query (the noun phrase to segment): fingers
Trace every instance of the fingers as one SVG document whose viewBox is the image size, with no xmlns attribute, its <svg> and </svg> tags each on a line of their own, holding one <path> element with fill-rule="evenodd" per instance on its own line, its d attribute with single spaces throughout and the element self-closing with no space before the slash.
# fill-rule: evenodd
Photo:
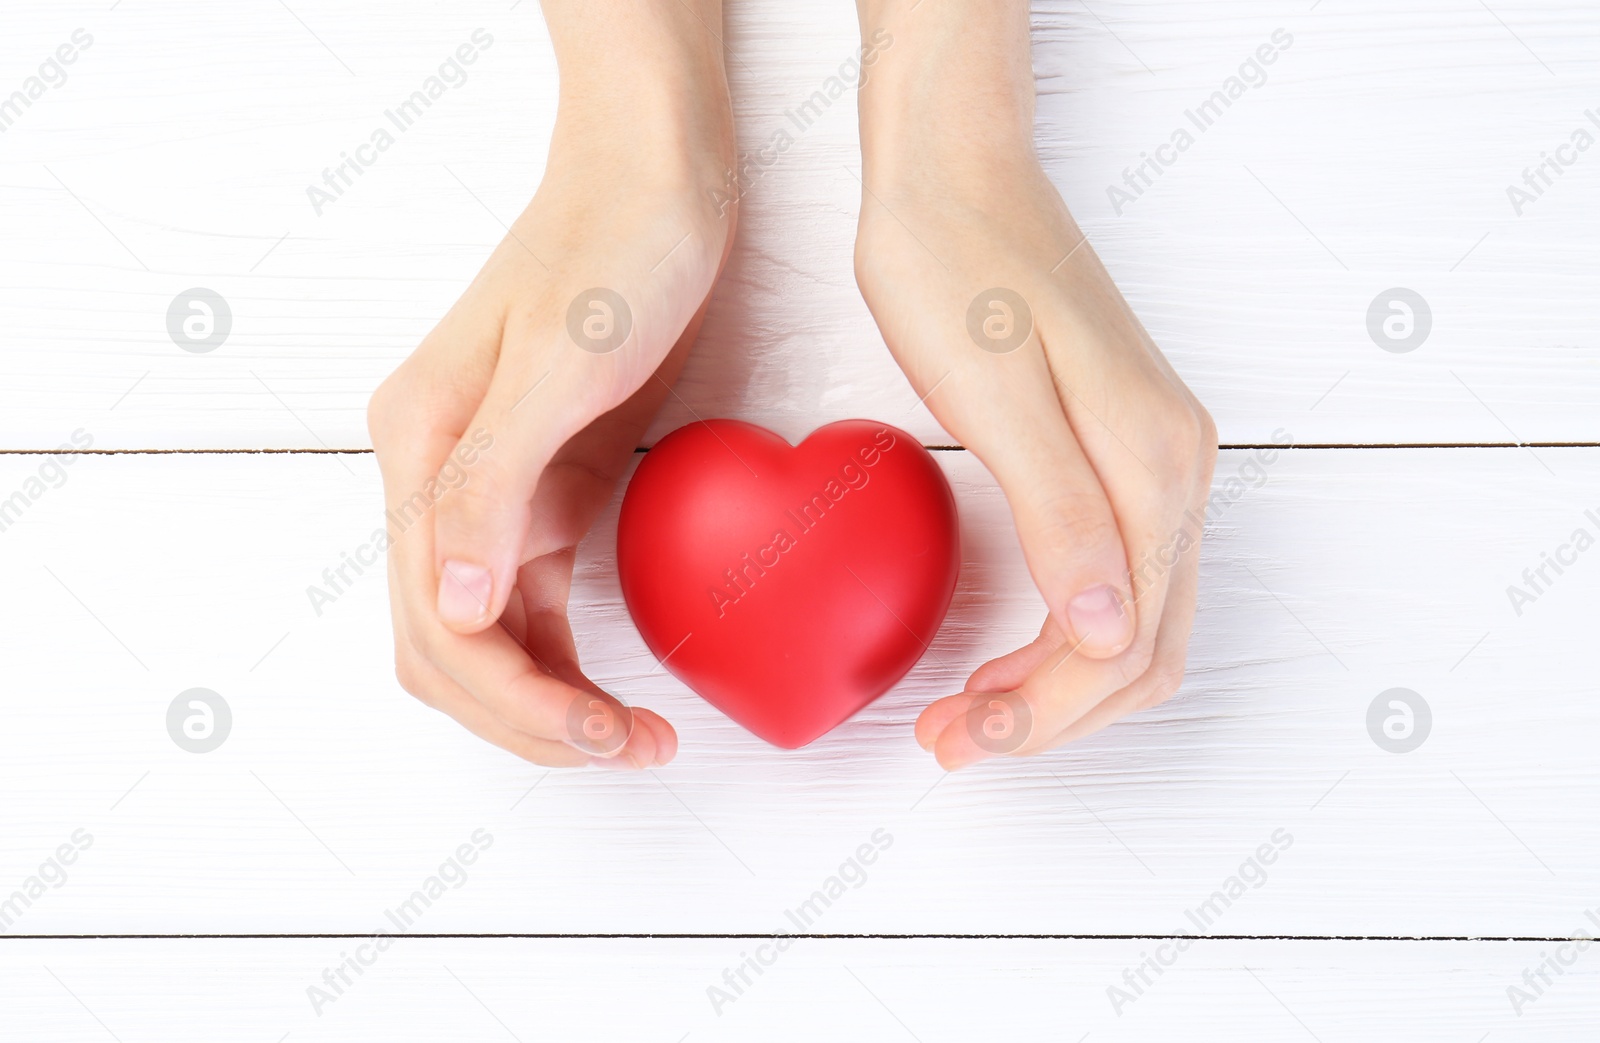
<svg viewBox="0 0 1600 1043">
<path fill-rule="evenodd" d="M 1050 654 L 1067 640 L 1051 618 L 1047 617 L 1037 638 L 1027 646 L 980 666 L 968 679 L 964 689 L 970 692 L 998 692 L 1015 688 Z"/>
<path fill-rule="evenodd" d="M 391 598 L 396 622 L 397 666 L 402 685 L 427 704 L 449 714 L 478 735 L 528 760 L 555 767 L 602 762 L 641 768 L 664 762 L 676 752 L 677 738 L 657 715 L 632 710 L 596 687 L 580 672 L 565 612 L 572 554 L 550 556 L 529 563 L 522 573 L 527 589 L 505 626 L 469 636 L 449 631 L 436 616 L 433 597 L 433 526 L 427 524 L 429 510 L 437 511 L 459 488 L 413 505 L 411 490 L 437 489 L 434 461 L 449 451 L 450 440 L 442 425 L 423 422 L 385 440 L 380 458 L 394 539 L 389 549 Z"/>
<path fill-rule="evenodd" d="M 448 677 L 419 657 L 414 657 L 396 669 L 402 685 L 426 705 L 446 714 L 479 737 L 525 760 L 547 767 L 581 767 L 591 762 L 592 756 L 564 743 L 528 735 L 509 726 Z"/>
<path fill-rule="evenodd" d="M 1198 543 L 1190 545 L 1173 564 L 1165 611 L 1156 623 L 1157 635 L 1149 665 L 1132 663 L 1128 658 L 1098 662 L 1075 653 L 1071 644 L 1060 640 L 1048 621 L 1036 642 L 980 668 L 968 682 L 968 691 L 932 703 L 918 719 L 915 732 L 918 743 L 935 753 L 940 765 L 951 771 L 994 756 L 1027 755 L 1056 747 L 1095 732 L 1126 715 L 1159 703 L 1176 692 L 1182 678 L 1188 640 L 1195 615 L 1198 588 L 1199 550 Z M 1011 689 L 997 687 L 1015 681 Z"/>
<path fill-rule="evenodd" d="M 667 764 L 676 758 L 678 750 L 678 737 L 674 728 L 657 713 L 641 707 L 633 708 L 636 729 L 641 725 L 647 728 L 654 734 L 656 755 L 654 763 L 658 766 Z"/>
<path fill-rule="evenodd" d="M 480 735 L 538 763 L 561 766 L 608 761 L 640 768 L 666 763 L 676 753 L 677 737 L 665 720 L 647 711 L 632 709 L 599 688 L 579 671 L 563 616 L 558 625 L 550 612 L 523 603 L 516 610 L 532 642 L 551 637 L 552 628 L 561 630 L 546 647 L 523 643 L 509 623 L 476 635 L 459 635 L 424 619 L 420 625 L 435 627 L 426 638 L 408 632 L 399 655 L 401 683 L 425 702 L 446 712 Z M 554 746 L 566 746 L 571 754 L 553 750 Z"/>
<path fill-rule="evenodd" d="M 677 738 L 670 726 L 656 714 L 632 709 L 602 690 L 581 672 L 566 611 L 574 551 L 570 549 L 529 562 L 516 573 L 516 596 L 500 625 L 473 635 L 460 635 L 441 626 L 428 613 L 408 627 L 407 639 L 417 655 L 496 720 L 523 736 L 562 743 L 593 758 L 641 768 L 666 763 L 676 753 Z"/>
<path fill-rule="evenodd" d="M 582 432 L 559 449 L 539 479 L 533 502 L 533 521 L 521 560 L 537 559 L 558 550 L 575 547 L 608 502 L 623 471 L 674 382 L 703 323 L 709 296 L 651 379 L 647 379 L 623 403 L 592 421 Z"/>
<path fill-rule="evenodd" d="M 1002 693 L 1016 688 L 1047 657 L 1060 647 L 1065 639 L 1053 619 L 1047 617 L 1039 636 L 1027 646 L 980 666 L 968 679 L 963 693 L 941 699 L 932 704 L 919 716 L 914 729 L 915 738 L 922 748 L 931 752 L 937 739 L 948 724 L 973 704 L 972 695 Z"/>
<path fill-rule="evenodd" d="M 568 741 L 595 753 L 608 766 L 646 767 L 667 764 L 677 755 L 678 737 L 669 723 L 652 711 L 625 706 L 593 683 L 581 670 L 567 610 L 575 548 L 570 548 L 529 561 L 518 571 L 517 596 L 510 601 L 503 628 L 536 664 L 579 693 L 574 704 L 569 705 L 565 727 Z"/>
<path fill-rule="evenodd" d="M 494 374 L 454 454 L 472 458 L 469 480 L 439 506 L 435 519 L 436 611 L 443 624 L 462 634 L 486 629 L 504 610 L 517 567 L 528 558 L 576 543 L 609 496 L 623 464 L 659 404 L 702 323 L 709 295 L 680 324 L 651 319 L 645 333 L 633 325 L 648 322 L 611 291 L 594 290 L 576 300 L 578 333 L 569 328 L 553 332 L 541 309 L 534 317 L 511 317 Z"/>
<path fill-rule="evenodd" d="M 429 637 L 421 639 L 410 633 L 400 654 L 402 684 L 414 694 L 469 726 L 487 716 L 526 740 L 565 745 L 581 756 L 566 759 L 564 763 L 587 763 L 590 757 L 608 758 L 636 752 L 643 767 L 655 762 L 655 730 L 636 727 L 636 713 L 571 669 L 562 678 L 546 670 L 506 629 L 498 627 L 478 635 L 459 635 L 440 627 Z"/>
<path fill-rule="evenodd" d="M 483 449 L 470 441 L 462 446 L 462 435 L 491 379 L 502 332 L 497 312 L 469 301 L 471 290 L 412 354 L 377 390 L 369 407 L 369 427 L 384 486 L 386 515 L 393 544 L 391 551 L 392 602 L 414 614 L 424 606 L 432 613 L 437 594 L 431 562 L 433 519 L 440 505 L 456 495 L 470 480 L 470 469 Z"/>
<path fill-rule="evenodd" d="M 454 453 L 469 470 L 465 481 L 439 504 L 434 516 L 435 570 L 438 582 L 435 609 L 442 624 L 460 633 L 474 633 L 491 626 L 505 608 L 534 517 L 533 498 L 545 468 L 557 449 L 592 417 L 569 400 L 556 409 L 551 404 L 570 398 L 573 377 L 561 346 L 551 331 L 507 330 L 494 375 Z"/>
<path fill-rule="evenodd" d="M 1052 396 L 1070 431 L 1071 444 L 1082 448 L 1115 521 L 1117 539 L 1125 554 L 1132 600 L 1122 607 L 1132 627 L 1119 631 L 1123 644 L 1113 650 L 1099 643 L 1085 620 L 1074 619 L 1070 601 L 1062 626 L 1036 562 L 1041 532 L 1023 512 L 1007 487 L 1030 568 L 1053 613 L 1035 642 L 976 671 L 963 694 L 933 703 L 917 723 L 917 740 L 951 770 L 992 756 L 1031 754 L 1096 730 L 1124 714 L 1171 694 L 1180 678 L 1194 607 L 1199 542 L 1203 534 L 1203 511 L 1215 457 L 1215 433 L 1209 418 L 1186 391 L 1157 372 L 1146 379 L 1136 372 L 1149 359 L 1140 353 L 1123 355 L 1133 369 L 1099 374 L 1100 390 L 1086 393 L 1095 407 L 1051 374 Z M 1079 349 L 1094 342 L 1064 318 L 1044 319 L 1045 361 L 1065 356 L 1060 344 L 1074 338 Z M 1101 415 L 1139 417 L 1139 423 L 1119 435 Z"/>
<path fill-rule="evenodd" d="M 529 762 L 552 768 L 570 768 L 582 766 L 640 768 L 667 763 L 676 755 L 677 738 L 663 719 L 647 710 L 633 710 L 636 736 L 615 755 L 608 758 L 591 755 L 568 743 L 531 736 L 508 725 L 437 669 L 419 659 L 406 667 L 407 687 L 427 695 L 419 700 L 448 715 L 477 736 Z"/>
<path fill-rule="evenodd" d="M 1188 641 L 1196 613 L 1198 587 L 1199 555 L 1192 552 L 1180 565 L 1168 593 L 1168 609 L 1162 620 L 1154 656 L 1149 669 L 1134 682 L 1109 696 L 1037 749 L 1040 753 L 1088 736 L 1133 713 L 1159 704 L 1178 692 L 1184 675 Z"/>
<path fill-rule="evenodd" d="M 1029 570 L 1056 624 L 1090 659 L 1116 656 L 1129 646 L 1135 635 L 1136 619 L 1128 577 L 1128 562 L 1118 521 L 1101 479 L 1085 453 L 1056 396 L 1050 368 L 1042 350 L 1025 349 L 983 358 L 969 379 L 978 386 L 964 387 L 957 408 L 939 411 L 955 422 L 952 431 L 993 473 L 1011 508 Z"/>
<path fill-rule="evenodd" d="M 1076 654 L 1076 646 L 1064 643 L 1043 659 L 1038 667 L 1015 690 L 993 693 L 963 693 L 937 702 L 924 713 L 938 712 L 949 719 L 932 745 L 937 761 L 950 771 L 991 757 L 1035 753 L 1045 739 L 1055 736 L 1108 696 L 1137 678 L 1137 674 L 1130 676 L 1120 660 L 1097 660 Z"/>
<path fill-rule="evenodd" d="M 941 734 L 974 704 L 974 696 L 981 693 L 964 692 L 957 695 L 942 698 L 929 705 L 918 718 L 914 727 L 914 734 L 917 742 L 925 750 L 932 751 Z"/>
<path fill-rule="evenodd" d="M 1135 636 L 1123 655 L 1146 667 L 1151 663 L 1172 577 L 1182 555 L 1203 537 L 1203 510 L 1216 455 L 1216 434 L 1211 419 L 1181 384 L 1169 381 L 1148 353 L 1126 352 L 1113 362 L 1112 380 L 1083 381 L 1077 390 L 1057 379 L 1058 400 L 1100 476 L 1116 515 L 1130 568 L 1130 585 L 1137 610 Z"/>
</svg>

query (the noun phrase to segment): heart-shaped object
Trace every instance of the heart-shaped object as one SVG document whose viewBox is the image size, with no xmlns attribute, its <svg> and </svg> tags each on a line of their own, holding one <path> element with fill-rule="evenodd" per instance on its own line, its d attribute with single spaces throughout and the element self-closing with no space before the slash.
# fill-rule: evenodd
<svg viewBox="0 0 1600 1043">
<path fill-rule="evenodd" d="M 783 748 L 799 748 L 833 728 L 893 686 L 921 658 L 946 615 L 959 572 L 959 539 L 955 500 L 940 467 L 923 447 L 907 433 L 878 422 L 852 419 L 823 426 L 794 448 L 764 427 L 719 418 L 687 425 L 669 434 L 644 456 L 624 495 L 618 531 L 618 569 L 626 605 L 651 651 L 673 674 L 754 735 Z"/>
</svg>

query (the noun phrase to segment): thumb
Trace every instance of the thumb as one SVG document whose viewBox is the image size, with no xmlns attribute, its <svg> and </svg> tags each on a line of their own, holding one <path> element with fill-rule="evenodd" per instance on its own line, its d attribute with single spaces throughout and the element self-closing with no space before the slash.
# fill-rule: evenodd
<svg viewBox="0 0 1600 1043">
<path fill-rule="evenodd" d="M 1029 570 L 1055 622 L 1080 654 L 1096 659 L 1117 656 L 1131 644 L 1136 632 L 1135 607 L 1131 596 L 1127 557 L 1118 521 L 1099 478 L 1080 445 L 1054 393 L 1047 370 L 1037 379 L 1005 380 L 1006 387 L 986 396 L 971 437 L 961 439 L 996 477 L 1010 505 Z M 1017 353 L 1010 361 L 1031 367 L 1032 361 Z"/>
<path fill-rule="evenodd" d="M 511 362 L 504 353 L 480 407 L 437 476 L 442 489 L 435 512 L 435 564 L 438 582 L 436 612 L 443 625 L 461 634 L 476 633 L 493 624 L 502 614 L 513 588 L 535 512 L 534 495 L 541 476 L 558 448 L 589 421 L 577 394 L 567 387 L 577 374 L 540 369 L 541 363 Z"/>
<path fill-rule="evenodd" d="M 509 321 L 491 385 L 450 461 L 482 444 L 466 481 L 440 504 L 435 516 L 435 547 L 438 587 L 436 612 L 444 625 L 460 633 L 475 633 L 491 625 L 503 612 L 528 547 L 536 514 L 549 531 L 571 531 L 576 504 L 562 495 L 545 510 L 535 498 L 542 476 L 566 444 L 598 418 L 635 396 L 674 346 L 688 347 L 710 300 L 644 293 L 628 297 L 602 286 L 580 292 L 567 308 L 564 332 L 555 332 L 526 315 Z M 579 472 L 595 471 L 580 463 Z"/>
</svg>

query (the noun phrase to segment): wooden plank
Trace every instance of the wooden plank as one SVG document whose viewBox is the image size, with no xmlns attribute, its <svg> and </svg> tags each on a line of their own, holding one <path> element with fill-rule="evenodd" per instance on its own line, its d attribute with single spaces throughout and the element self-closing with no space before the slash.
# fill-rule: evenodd
<svg viewBox="0 0 1600 1043">
<path fill-rule="evenodd" d="M 1590 60 L 1600 14 L 1585 0 L 1537 0 L 1497 14 L 1444 0 L 1407 4 L 1354 0 L 1287 13 L 1263 0 L 1083 4 L 1041 0 L 1035 11 L 1039 145 L 1051 175 L 1153 335 L 1216 416 L 1225 443 L 1262 444 L 1292 416 L 1306 442 L 1594 441 L 1600 434 L 1600 306 L 1595 297 L 1600 149 L 1583 152 L 1519 215 L 1506 190 L 1581 129 L 1600 96 L 1600 66 Z M 12 3 L 0 52 L 6 93 L 81 26 L 96 42 L 4 135 L 0 161 L 0 446 L 52 447 L 81 425 L 104 447 L 365 447 L 365 398 L 453 301 L 539 178 L 553 113 L 555 70 L 535 5 L 360 2 L 204 6 L 161 0 L 69 14 L 46 0 Z M 894 368 L 852 283 L 851 252 L 859 195 L 854 105 L 831 105 L 748 193 L 739 241 L 695 355 L 656 435 L 697 415 L 754 418 L 794 437 L 827 420 L 863 414 L 893 421 L 933 444 L 949 442 Z M 850 6 L 761 2 L 731 5 L 726 31 L 743 148 L 756 150 L 857 46 Z M 319 217 L 306 192 L 480 26 L 494 38 L 468 75 Z M 1292 39 L 1265 73 L 1129 204 L 1108 194 L 1280 28 Z M 234 318 L 228 342 L 208 355 L 179 350 L 165 328 L 169 304 L 197 285 L 222 294 Z M 1433 316 L 1430 338 L 1411 354 L 1382 351 L 1366 331 L 1369 306 L 1395 286 L 1419 292 Z"/>
<path fill-rule="evenodd" d="M 1074 942 L 800 940 L 781 952 L 757 940 L 405 940 L 379 951 L 366 939 L 40 941 L 0 943 L 0 992 L 14 1038 L 93 1043 L 106 1039 L 196 1041 L 243 1038 L 310 1040 L 796 1040 L 1073 1040 L 1400 1039 L 1422 1043 L 1501 1038 L 1562 1043 L 1588 1038 L 1600 1010 L 1600 954 L 1554 943 L 1464 943 L 1196 941 L 1186 951 L 1160 950 L 1172 962 L 1134 997 L 1114 1007 L 1107 990 L 1130 992 L 1125 980 L 1161 942 L 1150 940 Z M 1524 988 L 1523 972 L 1557 956 L 1573 961 L 1517 1011 L 1506 990 Z M 767 966 L 734 996 L 722 978 L 761 946 Z M 358 952 L 367 965 L 334 995 L 321 976 Z M 715 987 L 732 997 L 715 1007 L 707 991 Z M 326 992 L 313 1007 L 309 988 Z"/>
<path fill-rule="evenodd" d="M 683 737 L 679 760 L 654 774 L 546 773 L 485 745 L 404 695 L 393 682 L 385 583 L 371 571 L 316 615 L 306 590 L 369 540 L 381 517 L 371 456 L 189 455 L 82 456 L 0 536 L 6 676 L 0 697 L 9 753 L 0 763 L 0 835 L 0 894 L 28 877 L 80 828 L 93 838 L 60 888 L 50 887 L 6 927 L 9 934 L 360 931 L 410 894 L 480 828 L 495 838 L 464 885 L 428 911 L 426 931 L 621 932 L 772 932 L 834 876 L 866 877 L 811 920 L 823 932 L 1175 933 L 1198 915 L 1223 934 L 1565 936 L 1596 901 L 1600 718 L 1591 663 L 1600 551 L 1583 551 L 1518 616 L 1505 590 L 1585 530 L 1600 531 L 1600 450 L 1290 450 L 1270 462 L 1241 450 L 1223 454 L 1187 685 L 1177 700 L 1066 751 L 944 776 L 910 738 L 913 717 L 985 659 L 1030 639 L 1042 617 L 998 490 L 965 452 L 939 453 L 961 504 L 965 566 L 952 612 L 931 653 L 896 690 L 808 750 L 785 754 L 751 739 L 656 667 L 624 614 L 612 566 L 615 504 L 581 553 L 574 607 L 588 670 L 604 686 L 670 717 Z M 218 692 L 232 709 L 232 734 L 204 755 L 180 750 L 165 729 L 169 704 L 195 686 Z M 1432 732 L 1419 749 L 1397 756 L 1368 736 L 1369 704 L 1397 686 L 1418 692 L 1431 708 Z M 0 456 L 0 493 L 57 478 L 47 457 Z M 869 868 L 847 865 L 880 831 L 891 840 Z M 1271 866 L 1248 864 L 1281 832 L 1292 839 Z M 1244 893 L 1215 916 L 1199 908 L 1230 886 Z"/>
</svg>

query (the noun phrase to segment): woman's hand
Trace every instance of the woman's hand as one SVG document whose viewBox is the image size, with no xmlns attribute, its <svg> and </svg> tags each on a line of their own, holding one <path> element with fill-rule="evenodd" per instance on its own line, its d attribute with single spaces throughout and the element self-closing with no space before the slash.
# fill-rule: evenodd
<svg viewBox="0 0 1600 1043">
<path fill-rule="evenodd" d="M 895 40 L 878 59 L 861 91 L 864 190 L 856 254 L 857 282 L 893 354 L 940 423 L 990 469 L 1008 498 L 1031 574 L 1049 614 L 1035 642 L 977 669 L 963 693 L 933 702 L 916 722 L 916 738 L 949 770 L 1000 754 L 1029 755 L 1073 740 L 1170 696 L 1179 687 L 1196 602 L 1199 542 L 1216 450 L 1215 426 L 1139 324 L 1040 167 L 1032 147 L 1032 82 L 1025 1 L 958 0 L 909 12 L 866 0 L 861 4 L 863 40 L 885 27 Z"/>
<path fill-rule="evenodd" d="M 677 734 L 658 714 L 630 709 L 586 678 L 578 664 L 567 608 L 576 545 L 605 503 L 694 338 L 733 235 L 733 218 L 712 202 L 732 164 L 733 132 L 719 45 L 701 19 L 721 20 L 719 3 L 649 4 L 551 0 L 545 6 L 562 68 L 562 97 L 545 177 L 532 201 L 456 305 L 372 398 L 368 423 L 384 482 L 390 533 L 389 574 L 398 679 L 409 692 L 484 738 L 530 761 L 558 767 L 595 763 L 643 768 L 672 759 Z"/>
</svg>

